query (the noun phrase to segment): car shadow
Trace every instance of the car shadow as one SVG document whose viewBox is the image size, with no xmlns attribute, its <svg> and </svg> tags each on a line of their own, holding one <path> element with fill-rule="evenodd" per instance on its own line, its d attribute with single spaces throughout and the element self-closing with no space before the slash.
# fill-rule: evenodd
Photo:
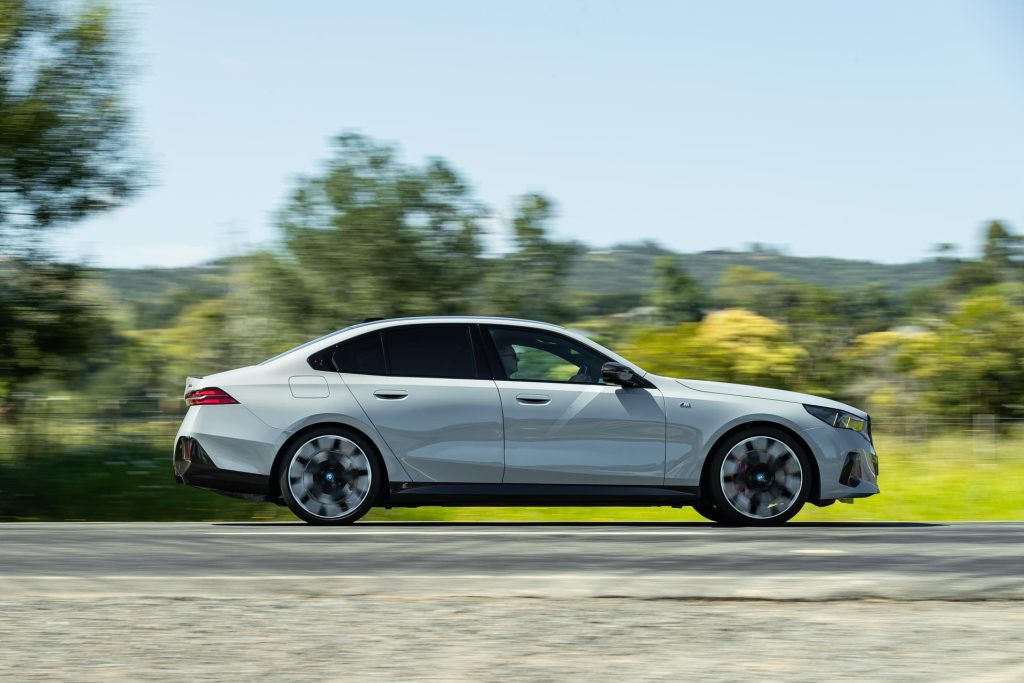
<svg viewBox="0 0 1024 683">
<path fill-rule="evenodd" d="M 355 523 L 352 528 L 369 527 L 398 527 L 415 528 L 434 527 L 449 528 L 504 527 L 518 528 L 527 527 L 570 527 L 675 528 L 756 528 L 763 529 L 810 528 L 920 528 L 949 526 L 946 522 L 900 522 L 896 521 L 874 522 L 857 521 L 845 522 L 790 522 L 778 527 L 739 527 L 711 522 L 611 521 L 607 522 L 595 521 L 398 521 L 368 521 Z M 232 522 L 213 522 L 213 526 L 242 527 L 256 526 L 261 527 L 313 527 L 303 522 L 282 522 L 234 521 Z"/>
</svg>

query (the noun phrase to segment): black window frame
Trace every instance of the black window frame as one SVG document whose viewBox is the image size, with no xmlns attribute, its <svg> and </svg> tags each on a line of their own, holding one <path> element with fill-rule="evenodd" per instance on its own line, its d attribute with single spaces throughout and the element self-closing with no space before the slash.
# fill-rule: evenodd
<svg viewBox="0 0 1024 683">
<path fill-rule="evenodd" d="M 483 328 L 480 335 L 484 338 L 495 379 L 514 382 L 526 382 L 584 386 L 605 386 L 619 388 L 619 386 L 598 381 L 592 382 L 578 382 L 541 379 L 524 379 L 510 378 L 501 362 L 493 337 L 489 330 L 510 330 L 529 333 L 549 335 L 563 340 L 567 343 L 582 347 L 602 360 L 601 364 L 615 361 L 591 346 L 568 336 L 551 330 L 513 325 L 484 324 L 479 327 Z"/>
</svg>

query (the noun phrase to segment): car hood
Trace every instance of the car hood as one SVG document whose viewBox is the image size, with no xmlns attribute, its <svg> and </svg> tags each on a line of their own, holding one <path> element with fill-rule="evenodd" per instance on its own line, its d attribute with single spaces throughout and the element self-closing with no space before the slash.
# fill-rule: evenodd
<svg viewBox="0 0 1024 683">
<path fill-rule="evenodd" d="M 763 387 L 711 381 L 683 379 L 673 379 L 679 384 L 690 389 L 702 392 L 804 404 L 844 410 L 860 417 L 868 417 L 865 412 L 847 404 L 822 397 L 796 392 Z"/>
</svg>

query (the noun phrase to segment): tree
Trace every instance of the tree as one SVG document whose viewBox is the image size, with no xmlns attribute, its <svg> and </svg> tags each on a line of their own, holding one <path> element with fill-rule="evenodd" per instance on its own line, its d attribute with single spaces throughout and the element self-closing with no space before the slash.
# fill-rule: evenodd
<svg viewBox="0 0 1024 683">
<path fill-rule="evenodd" d="M 933 333 L 922 328 L 909 327 L 903 329 L 872 332 L 859 336 L 844 355 L 844 359 L 852 366 L 849 391 L 856 399 L 856 404 L 872 413 L 882 414 L 885 420 L 896 418 L 911 418 L 920 414 L 922 406 L 920 401 L 923 384 L 920 378 L 914 376 L 913 369 L 919 358 L 933 343 Z"/>
<path fill-rule="evenodd" d="M 24 238 L 45 228 L 61 225 L 107 209 L 127 198 L 138 188 L 139 167 L 129 152 L 129 113 L 121 97 L 127 72 L 119 48 L 119 37 L 112 9 L 98 2 L 87 2 L 64 14 L 43 0 L 0 0 L 0 234 L 9 250 L 26 247 Z"/>
<path fill-rule="evenodd" d="M 986 291 L 959 302 L 950 317 L 923 339 L 903 361 L 910 367 L 911 376 L 922 383 L 925 406 L 936 414 L 963 416 L 979 414 L 1010 416 L 1018 413 L 1018 407 L 1024 399 L 1024 307 L 1005 292 Z M 1003 285 L 1016 288 L 1020 285 Z"/>
<path fill-rule="evenodd" d="M 800 364 L 808 353 L 789 339 L 785 325 L 749 311 L 738 309 L 726 309 L 710 313 L 701 323 L 685 323 L 668 328 L 655 328 L 642 332 L 628 343 L 625 355 L 646 370 L 677 377 L 742 383 L 787 388 L 797 386 Z"/>
<path fill-rule="evenodd" d="M 979 288 L 1003 282 L 1019 280 L 1024 260 L 1024 241 L 1021 236 L 1013 232 L 1002 221 L 992 220 L 985 226 L 981 260 L 964 261 L 951 274 L 947 285 L 952 292 L 960 294 L 969 293 Z"/>
<path fill-rule="evenodd" d="M 745 266 L 733 266 L 726 270 L 720 281 L 716 296 L 724 306 L 747 309 L 776 320 L 790 322 L 830 322 L 836 319 L 835 304 L 839 298 L 831 290 L 795 279 Z"/>
<path fill-rule="evenodd" d="M 43 0 L 0 0 L 0 404 L 5 404 L 19 387 L 48 371 L 62 375 L 82 364 L 103 323 L 80 294 L 81 268 L 46 262 L 37 244 L 42 232 L 109 208 L 130 196 L 138 187 L 138 166 L 129 152 L 128 113 L 120 97 L 126 75 L 113 13 L 107 5 L 88 1 L 65 13 Z"/>
<path fill-rule="evenodd" d="M 401 163 L 396 149 L 353 132 L 336 137 L 333 154 L 322 175 L 301 179 L 278 219 L 283 238 L 280 253 L 266 256 L 260 276 L 270 290 L 267 300 L 280 316 L 312 331 L 333 328 L 365 317 L 468 313 L 472 310 L 483 270 L 480 254 L 480 220 L 483 210 L 460 175 L 442 159 L 431 159 L 421 167 Z"/>
<path fill-rule="evenodd" d="M 652 298 L 652 304 L 657 307 L 659 317 L 665 322 L 691 322 L 700 320 L 702 316 L 702 309 L 706 304 L 704 293 L 699 285 L 679 263 L 676 256 L 659 256 L 654 260 L 655 280 L 655 288 Z"/>
<path fill-rule="evenodd" d="M 955 259 L 955 255 L 959 248 L 955 243 L 941 242 L 933 245 L 930 249 L 931 252 L 935 254 L 935 261 L 949 261 Z"/>
<path fill-rule="evenodd" d="M 33 378 L 49 372 L 67 379 L 85 368 L 88 350 L 93 341 L 100 338 L 106 329 L 106 324 L 79 295 L 81 270 L 74 265 L 29 263 L 18 259 L 0 260 L 0 406 L 5 405 L 22 385 Z"/>
<path fill-rule="evenodd" d="M 513 249 L 492 265 L 487 288 L 488 310 L 491 314 L 540 319 L 562 319 L 568 310 L 565 288 L 565 281 L 573 259 L 580 251 L 579 245 L 569 242 L 559 242 L 548 237 L 549 225 L 554 216 L 554 203 L 541 194 L 532 193 L 521 196 L 517 202 L 512 222 Z"/>
<path fill-rule="evenodd" d="M 983 252 L 983 260 L 997 268 L 1008 268 L 1015 265 L 1021 260 L 1023 243 L 1020 236 L 1011 232 L 1003 223 L 997 220 L 993 220 L 985 227 L 985 242 Z"/>
</svg>

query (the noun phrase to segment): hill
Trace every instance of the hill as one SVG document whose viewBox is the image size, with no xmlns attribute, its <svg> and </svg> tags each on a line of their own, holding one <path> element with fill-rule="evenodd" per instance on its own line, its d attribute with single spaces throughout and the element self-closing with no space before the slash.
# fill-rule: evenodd
<svg viewBox="0 0 1024 683">
<path fill-rule="evenodd" d="M 722 273 L 734 266 L 745 266 L 806 282 L 836 288 L 853 287 L 874 284 L 900 294 L 917 287 L 937 284 L 946 278 L 956 263 L 949 261 L 925 261 L 903 264 L 888 264 L 836 258 L 792 256 L 765 250 L 749 251 L 712 251 L 678 255 L 680 263 L 708 290 L 714 289 Z M 589 250 L 579 258 L 569 278 L 569 289 L 592 292 L 643 291 L 652 287 L 652 262 L 656 257 L 674 253 L 653 243 L 621 244 L 607 250 Z"/>
<path fill-rule="evenodd" d="M 677 255 L 681 264 L 710 292 L 715 288 L 722 273 L 735 266 L 745 266 L 806 282 L 840 289 L 877 284 L 897 294 L 917 287 L 937 284 L 947 277 L 955 262 L 947 261 L 924 261 L 906 264 L 884 264 L 835 258 L 792 256 L 765 250 L 746 251 L 713 251 Z M 167 324 L 188 304 L 227 293 L 230 261 L 222 260 L 203 265 L 175 268 L 122 269 L 96 269 L 92 275 L 111 290 L 122 303 L 133 311 L 137 327 L 142 329 L 161 327 Z M 641 294 L 653 286 L 653 262 L 656 257 L 675 253 L 652 243 L 621 244 L 606 250 L 589 249 L 577 258 L 568 279 L 569 292 L 597 295 L 623 293 L 621 311 L 639 304 Z M 247 256 L 233 257 L 243 263 Z"/>
</svg>

